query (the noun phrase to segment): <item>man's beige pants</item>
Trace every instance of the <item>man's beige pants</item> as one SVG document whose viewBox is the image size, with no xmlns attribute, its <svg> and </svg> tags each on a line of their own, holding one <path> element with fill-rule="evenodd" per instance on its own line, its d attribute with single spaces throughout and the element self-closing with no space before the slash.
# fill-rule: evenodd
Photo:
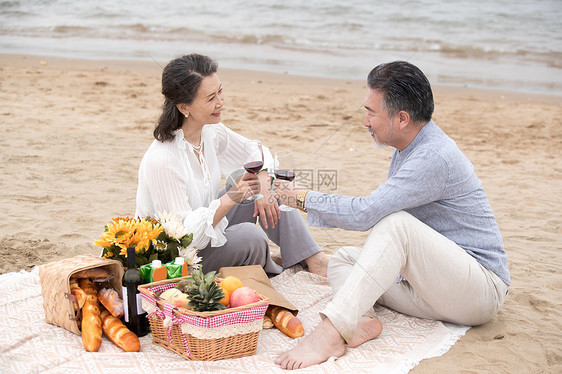
<svg viewBox="0 0 562 374">
<path fill-rule="evenodd" d="M 363 248 L 343 247 L 331 258 L 328 268 L 328 279 L 334 291 L 334 298 L 320 314 L 331 321 L 348 343 L 351 339 L 361 316 L 371 314 L 375 302 L 405 314 L 423 318 L 439 320 L 465 325 L 477 325 L 487 322 L 501 308 L 509 287 L 494 273 L 480 265 L 476 260 L 456 244 L 406 212 L 396 212 L 384 218 L 372 228 Z"/>
</svg>

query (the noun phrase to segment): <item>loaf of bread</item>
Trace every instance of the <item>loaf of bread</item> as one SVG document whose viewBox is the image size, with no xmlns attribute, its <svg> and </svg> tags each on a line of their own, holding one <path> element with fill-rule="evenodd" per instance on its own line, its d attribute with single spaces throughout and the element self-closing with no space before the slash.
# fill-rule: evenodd
<svg viewBox="0 0 562 374">
<path fill-rule="evenodd" d="M 127 352 L 136 352 L 140 351 L 140 342 L 137 336 L 126 327 L 121 321 L 106 310 L 102 310 L 101 315 L 103 332 L 113 343 L 122 349 Z"/>
<path fill-rule="evenodd" d="M 98 289 L 95 283 L 86 278 L 81 278 L 83 279 L 79 279 L 79 286 L 88 296 L 90 295 L 97 296 L 98 291 Z M 97 301 L 97 297 L 95 298 Z"/>
<path fill-rule="evenodd" d="M 78 308 L 83 308 L 85 302 L 87 297 L 86 293 L 80 287 L 77 280 L 75 279 L 70 279 L 70 289 L 71 293 L 75 296 L 78 302 Z"/>
<path fill-rule="evenodd" d="M 95 268 L 83 270 L 75 273 L 71 275 L 71 278 L 106 278 L 110 275 L 109 271 L 106 268 L 102 267 L 98 267 L 100 268 Z"/>
<path fill-rule="evenodd" d="M 79 284 L 80 288 L 86 293 L 86 300 L 82 309 L 82 320 L 81 327 L 82 329 L 81 334 L 84 348 L 90 352 L 97 352 L 101 346 L 102 340 L 102 332 L 100 312 L 99 304 L 97 296 L 97 287 L 88 278 L 81 278 Z"/>
<path fill-rule="evenodd" d="M 270 317 L 275 327 L 276 327 L 282 332 L 286 335 L 292 338 L 296 338 L 300 337 L 304 335 L 304 329 L 302 324 L 300 320 L 296 317 L 288 310 L 281 307 L 275 306 L 270 306 L 265 314 Z"/>
<path fill-rule="evenodd" d="M 270 329 L 274 327 L 273 323 L 270 317 L 266 315 L 265 315 L 263 320 L 262 327 L 264 329 Z"/>
<path fill-rule="evenodd" d="M 108 288 L 104 288 L 99 290 L 97 295 L 99 300 L 104 307 L 115 317 L 119 318 L 123 316 L 124 311 L 123 302 L 119 297 L 117 292 L 113 289 Z"/>
</svg>

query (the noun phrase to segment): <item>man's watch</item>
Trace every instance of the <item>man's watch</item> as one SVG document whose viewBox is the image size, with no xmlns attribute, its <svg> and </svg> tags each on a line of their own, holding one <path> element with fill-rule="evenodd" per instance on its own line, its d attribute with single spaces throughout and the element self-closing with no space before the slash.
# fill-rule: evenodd
<svg viewBox="0 0 562 374">
<path fill-rule="evenodd" d="M 308 190 L 301 190 L 296 199 L 296 205 L 298 209 L 304 212 L 308 212 L 307 211 L 305 207 L 305 200 L 306 194 L 310 191 Z"/>
</svg>

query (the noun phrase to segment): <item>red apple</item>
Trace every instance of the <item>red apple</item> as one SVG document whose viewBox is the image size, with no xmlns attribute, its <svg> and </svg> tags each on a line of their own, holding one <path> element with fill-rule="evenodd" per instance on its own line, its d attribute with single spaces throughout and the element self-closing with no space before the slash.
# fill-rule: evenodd
<svg viewBox="0 0 562 374">
<path fill-rule="evenodd" d="M 241 306 L 257 302 L 261 299 L 256 292 L 252 289 L 246 286 L 244 286 L 237 289 L 231 294 L 230 299 L 230 307 L 234 308 L 235 307 Z"/>
</svg>

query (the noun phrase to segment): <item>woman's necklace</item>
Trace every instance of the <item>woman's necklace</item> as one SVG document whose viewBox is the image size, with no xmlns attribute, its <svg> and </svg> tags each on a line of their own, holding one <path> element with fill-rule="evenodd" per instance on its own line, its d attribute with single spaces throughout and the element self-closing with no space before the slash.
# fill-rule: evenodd
<svg viewBox="0 0 562 374">
<path fill-rule="evenodd" d="M 194 151 L 200 154 L 202 149 L 203 143 L 202 144 L 202 139 L 200 139 L 200 142 L 198 146 L 193 145 L 193 144 L 186 139 L 186 140 L 190 146 L 191 146 Z"/>
</svg>

